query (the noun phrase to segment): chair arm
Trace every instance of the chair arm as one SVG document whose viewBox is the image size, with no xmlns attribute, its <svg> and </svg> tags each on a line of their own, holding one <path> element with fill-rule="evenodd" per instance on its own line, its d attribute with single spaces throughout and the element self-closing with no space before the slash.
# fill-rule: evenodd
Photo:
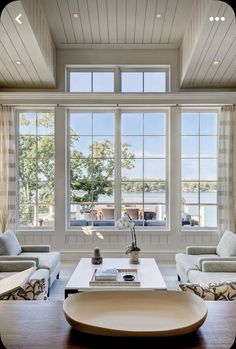
<svg viewBox="0 0 236 349">
<path fill-rule="evenodd" d="M 23 252 L 50 252 L 50 245 L 21 245 L 22 251 Z"/>
<path fill-rule="evenodd" d="M 25 261 L 21 260 L 23 261 L 0 261 L 0 272 L 16 272 L 23 271 L 32 267 L 36 267 L 36 262 L 34 261 Z"/>
<path fill-rule="evenodd" d="M 220 257 L 221 258 L 213 257 L 200 257 L 198 260 L 197 264 L 200 271 L 201 270 L 202 272 L 202 266 L 203 262 L 215 262 L 213 263 L 217 262 L 221 262 L 236 261 L 236 257 L 230 257 L 226 258 Z"/>
<path fill-rule="evenodd" d="M 189 246 L 187 247 L 186 248 L 186 254 L 193 255 L 210 254 L 216 254 L 216 246 Z"/>
<path fill-rule="evenodd" d="M 18 256 L 11 256 L 3 255 L 5 256 L 0 256 L 0 261 L 16 261 L 14 262 L 23 261 L 35 261 L 36 265 L 37 268 L 39 264 L 39 259 L 38 257 L 34 257 Z"/>
<path fill-rule="evenodd" d="M 204 261 L 202 264 L 202 271 L 205 272 L 236 272 L 236 261 Z"/>
</svg>

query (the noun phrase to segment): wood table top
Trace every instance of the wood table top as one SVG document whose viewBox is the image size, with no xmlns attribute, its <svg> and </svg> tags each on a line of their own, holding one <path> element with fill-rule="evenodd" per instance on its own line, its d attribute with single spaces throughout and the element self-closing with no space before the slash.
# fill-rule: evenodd
<svg viewBox="0 0 236 349">
<path fill-rule="evenodd" d="M 63 301 L 0 301 L 0 332 L 2 344 L 2 348 L 13 349 L 72 349 L 128 349 L 132 348 L 139 349 L 188 349 L 223 349 L 236 348 L 234 343 L 236 330 L 236 302 L 218 301 L 207 302 L 208 310 L 208 315 L 204 324 L 196 331 L 190 334 L 175 337 L 163 338 L 120 338 L 96 336 L 82 333 L 72 329 L 65 319 L 63 312 Z"/>
</svg>

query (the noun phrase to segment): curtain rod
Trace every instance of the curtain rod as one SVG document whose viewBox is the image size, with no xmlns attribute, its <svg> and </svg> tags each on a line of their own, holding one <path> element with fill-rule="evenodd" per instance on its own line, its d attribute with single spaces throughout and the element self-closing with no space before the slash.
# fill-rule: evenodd
<svg viewBox="0 0 236 349">
<path fill-rule="evenodd" d="M 19 103 L 21 104 L 13 103 L 1 103 L 0 105 L 2 106 L 23 107 L 39 107 L 43 108 L 48 107 L 91 107 L 89 108 L 98 107 L 106 107 L 111 108 L 130 107 L 135 108 L 150 107 L 148 108 L 155 107 L 183 107 L 187 106 L 194 107 L 204 106 L 215 107 L 220 107 L 225 105 L 234 106 L 235 106 L 235 104 L 229 103 L 200 103 L 196 104 L 188 103 L 181 103 L 177 104 L 175 103 L 163 104 L 165 103 L 157 104 L 68 104 L 54 104 L 56 103 L 48 104 L 31 104 Z"/>
</svg>

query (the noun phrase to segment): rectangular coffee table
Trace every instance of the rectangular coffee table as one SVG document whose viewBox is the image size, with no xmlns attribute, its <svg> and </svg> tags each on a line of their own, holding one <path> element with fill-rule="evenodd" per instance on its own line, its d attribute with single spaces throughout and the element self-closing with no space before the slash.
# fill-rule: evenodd
<svg viewBox="0 0 236 349">
<path fill-rule="evenodd" d="M 103 263 L 99 265 L 93 265 L 91 262 L 91 258 L 81 258 L 81 259 L 69 280 L 65 288 L 65 298 L 70 294 L 84 291 L 119 290 L 167 290 L 166 284 L 156 263 L 154 258 L 140 258 L 140 264 L 130 264 L 128 258 L 103 258 Z M 140 283 L 140 286 L 125 286 L 121 285 L 113 286 L 115 285 L 103 286 L 90 286 L 89 283 L 92 277 L 95 270 L 100 268 L 106 268 L 129 269 L 137 269 L 139 279 Z"/>
</svg>

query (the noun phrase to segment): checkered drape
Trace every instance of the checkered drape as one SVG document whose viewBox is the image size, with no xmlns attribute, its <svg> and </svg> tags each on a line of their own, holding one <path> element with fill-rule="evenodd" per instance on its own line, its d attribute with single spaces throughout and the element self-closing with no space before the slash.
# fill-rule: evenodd
<svg viewBox="0 0 236 349">
<path fill-rule="evenodd" d="M 0 106 L 0 233 L 3 233 L 8 227 L 14 228 L 15 224 L 15 213 L 16 209 L 15 200 L 16 196 L 15 185 L 16 181 L 15 170 L 15 131 L 14 112 L 12 107 L 6 106 Z"/>
<path fill-rule="evenodd" d="M 218 151 L 218 196 L 219 218 L 219 230 L 221 235 L 226 230 L 231 230 L 232 232 L 236 232 L 236 113 L 235 106 L 222 106 L 219 118 L 219 128 Z"/>
</svg>

